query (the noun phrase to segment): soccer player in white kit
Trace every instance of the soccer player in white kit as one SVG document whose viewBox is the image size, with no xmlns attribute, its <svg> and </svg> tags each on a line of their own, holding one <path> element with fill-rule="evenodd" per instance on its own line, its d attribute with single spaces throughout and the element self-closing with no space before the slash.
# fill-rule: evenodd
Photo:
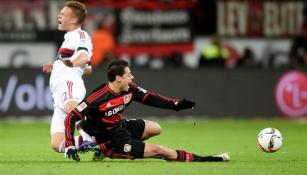
<svg viewBox="0 0 307 175">
<path fill-rule="evenodd" d="M 51 147 L 58 152 L 65 152 L 65 132 L 64 121 L 67 114 L 69 112 L 76 107 L 79 102 L 84 98 L 86 91 L 82 77 L 83 74 L 91 74 L 91 68 L 89 64 L 92 53 L 92 44 L 90 36 L 85 31 L 80 28 L 87 14 L 85 5 L 79 2 L 73 1 L 67 1 L 57 17 L 58 21 L 58 30 L 67 32 L 64 37 L 64 41 L 59 49 L 57 59 L 54 63 L 48 63 L 43 65 L 43 72 L 47 73 L 51 73 L 50 80 L 50 87 L 53 99 L 54 99 L 54 111 L 51 123 L 50 133 L 51 131 Z M 83 130 L 79 131 L 85 141 L 91 139 Z M 77 139 L 81 142 L 83 139 Z M 75 137 L 82 138 L 77 136 Z"/>
</svg>

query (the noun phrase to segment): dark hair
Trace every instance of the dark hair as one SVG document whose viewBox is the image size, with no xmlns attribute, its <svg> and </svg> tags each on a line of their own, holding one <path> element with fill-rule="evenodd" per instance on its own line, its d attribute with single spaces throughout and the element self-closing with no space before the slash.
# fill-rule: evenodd
<svg viewBox="0 0 307 175">
<path fill-rule="evenodd" d="M 124 60 L 116 59 L 112 61 L 108 64 L 107 69 L 107 76 L 109 81 L 111 82 L 115 81 L 117 75 L 120 76 L 122 76 L 125 72 L 125 68 L 128 67 L 128 62 Z"/>
<path fill-rule="evenodd" d="M 85 19 L 87 15 L 87 12 L 86 7 L 83 3 L 76 1 L 69 0 L 71 1 L 66 1 L 65 6 L 71 8 L 74 13 L 77 17 L 78 19 L 78 23 L 81 24 L 82 24 Z"/>
</svg>

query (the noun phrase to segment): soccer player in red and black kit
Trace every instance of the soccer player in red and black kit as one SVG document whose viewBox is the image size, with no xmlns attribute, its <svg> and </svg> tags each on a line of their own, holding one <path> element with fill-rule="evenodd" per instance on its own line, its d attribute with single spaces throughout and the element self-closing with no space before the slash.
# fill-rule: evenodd
<svg viewBox="0 0 307 175">
<path fill-rule="evenodd" d="M 134 78 L 126 61 L 120 60 L 113 60 L 108 66 L 107 71 L 107 75 L 109 82 L 101 85 L 88 96 L 72 111 L 68 114 L 65 120 L 65 129 L 66 143 L 65 156 L 78 161 L 80 160 L 75 147 L 74 138 L 75 123 L 81 120 L 80 124 L 84 131 L 95 138 L 101 152 L 109 158 L 126 158 L 130 159 L 141 158 L 158 158 L 173 161 L 208 162 L 209 161 L 226 161 L 230 160 L 229 155 L 226 153 L 220 155 L 210 156 L 201 156 L 182 150 L 175 150 L 159 145 L 142 142 L 153 136 L 160 134 L 161 129 L 158 123 L 151 121 L 139 119 L 133 120 L 122 119 L 122 113 L 132 101 L 136 101 L 146 105 L 178 111 L 186 109 L 190 109 L 195 106 L 195 102 L 185 99 L 181 100 L 168 98 L 160 95 L 156 93 L 148 92 L 132 82 Z"/>
</svg>

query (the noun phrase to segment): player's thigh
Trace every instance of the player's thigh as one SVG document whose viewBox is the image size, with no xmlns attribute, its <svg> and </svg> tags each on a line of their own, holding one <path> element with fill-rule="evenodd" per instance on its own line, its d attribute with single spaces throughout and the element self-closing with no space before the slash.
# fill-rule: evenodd
<svg viewBox="0 0 307 175">
<path fill-rule="evenodd" d="M 85 96 L 86 92 L 83 82 L 78 81 L 64 80 L 62 84 L 58 85 L 57 89 L 53 96 L 54 98 L 55 104 L 64 110 L 65 105 L 67 104 L 69 105 L 73 103 L 73 107 L 77 106 L 75 105 L 82 101 Z"/>
<path fill-rule="evenodd" d="M 51 122 L 50 131 L 51 135 L 55 134 L 53 133 L 57 133 L 59 132 L 63 133 L 65 132 L 64 121 L 66 117 L 67 114 L 59 107 L 55 107 L 54 110 Z"/>
<path fill-rule="evenodd" d="M 130 132 L 133 139 L 141 140 L 142 137 L 145 129 L 145 121 L 142 119 L 125 119 L 121 121 L 124 126 L 125 126 L 126 130 L 128 130 L 128 132 Z"/>
</svg>

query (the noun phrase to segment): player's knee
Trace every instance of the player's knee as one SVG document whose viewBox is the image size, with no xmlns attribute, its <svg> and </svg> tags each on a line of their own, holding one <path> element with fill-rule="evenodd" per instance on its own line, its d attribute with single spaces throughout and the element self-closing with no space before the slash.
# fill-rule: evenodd
<svg viewBox="0 0 307 175">
<path fill-rule="evenodd" d="M 161 127 L 158 123 L 154 122 L 153 123 L 151 129 L 151 134 L 154 135 L 158 135 L 162 132 L 162 128 Z"/>
<path fill-rule="evenodd" d="M 56 142 L 52 140 L 51 141 L 51 147 L 55 152 L 59 152 L 59 147 L 61 145 Z"/>
<path fill-rule="evenodd" d="M 65 139 L 64 133 L 58 132 L 60 133 L 56 133 L 52 134 L 50 144 L 51 142 L 51 147 L 54 151 L 59 152 L 64 152 L 65 146 L 64 137 Z"/>
<path fill-rule="evenodd" d="M 64 106 L 64 109 L 65 113 L 69 113 L 71 111 L 77 106 L 78 102 L 76 101 L 68 101 L 70 102 L 66 102 Z"/>
</svg>

